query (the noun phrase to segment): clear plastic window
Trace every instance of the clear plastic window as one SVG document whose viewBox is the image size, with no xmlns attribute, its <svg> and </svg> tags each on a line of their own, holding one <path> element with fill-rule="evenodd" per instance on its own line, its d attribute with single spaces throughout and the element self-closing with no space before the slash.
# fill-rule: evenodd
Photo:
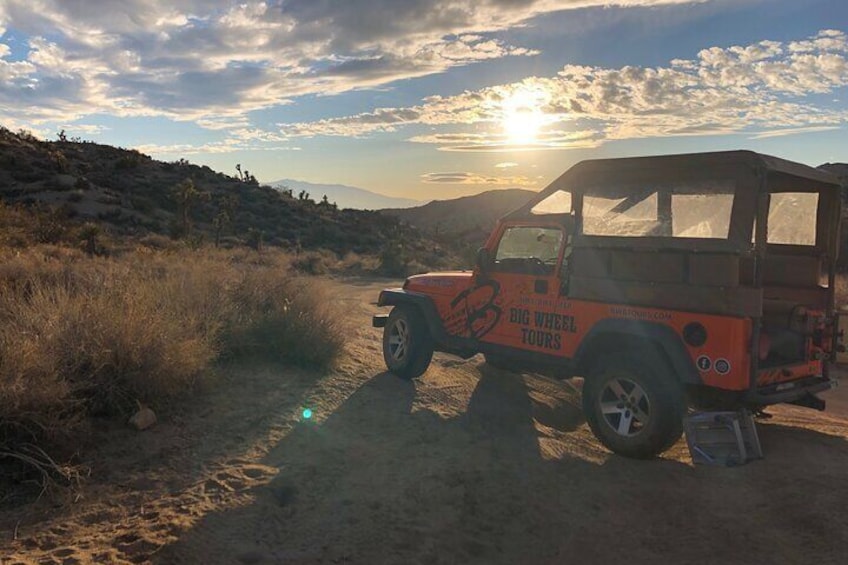
<svg viewBox="0 0 848 565">
<path fill-rule="evenodd" d="M 733 201 L 733 194 L 672 194 L 673 237 L 696 238 L 709 238 L 726 239 L 729 234 Z"/>
<path fill-rule="evenodd" d="M 572 208 L 572 197 L 571 193 L 563 190 L 558 190 L 537 204 L 531 209 L 531 213 L 536 215 L 549 214 L 567 214 L 571 212 Z"/>
<path fill-rule="evenodd" d="M 661 237 L 725 239 L 729 236 L 735 186 L 729 179 L 705 182 L 673 183 L 658 184 L 649 188 L 643 185 L 621 186 L 607 186 L 587 191 L 583 201 L 583 233 L 590 235 L 637 237 Z"/>
<path fill-rule="evenodd" d="M 768 222 L 768 243 L 814 246 L 816 242 L 816 225 L 819 193 L 771 193 Z"/>
<path fill-rule="evenodd" d="M 511 227 L 505 231 L 500 241 L 495 258 L 496 263 L 506 260 L 523 259 L 537 260 L 547 265 L 556 265 L 563 238 L 563 231 L 553 228 L 529 227 Z"/>
<path fill-rule="evenodd" d="M 625 198 L 610 198 L 598 196 L 585 196 L 583 205 L 584 233 L 588 235 L 639 236 L 660 235 L 661 224 L 658 214 L 658 192 L 632 194 Z"/>
</svg>

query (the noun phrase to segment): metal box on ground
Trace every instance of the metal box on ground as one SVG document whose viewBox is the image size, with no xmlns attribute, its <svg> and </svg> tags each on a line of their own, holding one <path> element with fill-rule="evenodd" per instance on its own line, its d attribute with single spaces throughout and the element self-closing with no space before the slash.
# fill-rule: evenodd
<svg viewBox="0 0 848 565">
<path fill-rule="evenodd" d="M 713 412 L 699 412 L 691 414 L 684 419 L 684 427 L 687 441 L 693 463 L 724 466 L 732 466 L 744 464 L 751 460 L 763 457 L 754 421 L 750 412 L 746 410 Z"/>
</svg>

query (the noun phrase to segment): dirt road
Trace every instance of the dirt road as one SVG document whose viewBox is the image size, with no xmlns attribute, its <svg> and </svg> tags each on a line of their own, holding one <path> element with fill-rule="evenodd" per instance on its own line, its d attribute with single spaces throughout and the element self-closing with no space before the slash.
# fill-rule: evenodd
<svg viewBox="0 0 848 565">
<path fill-rule="evenodd" d="M 228 367 L 219 387 L 183 411 L 174 411 L 150 432 L 136 433 L 117 427 L 97 431 L 93 441 L 104 446 L 97 450 L 88 485 L 58 509 L 47 502 L 0 511 L 0 563 L 353 563 L 657 563 L 844 563 L 848 557 L 848 389 L 831 393 L 836 411 L 821 413 L 790 407 L 773 408 L 774 419 L 758 425 L 766 459 L 736 469 L 692 467 L 683 440 L 657 461 L 633 461 L 614 456 L 598 446 L 582 419 L 577 388 L 530 375 L 519 376 L 489 368 L 479 357 L 464 361 L 439 355 L 423 379 L 409 384 L 383 372 L 378 331 L 369 327 L 377 291 L 386 283 L 338 283 L 352 321 L 349 352 L 335 372 L 318 378 L 302 371 L 249 367 Z M 311 421 L 300 418 L 304 406 L 315 412 Z"/>
</svg>

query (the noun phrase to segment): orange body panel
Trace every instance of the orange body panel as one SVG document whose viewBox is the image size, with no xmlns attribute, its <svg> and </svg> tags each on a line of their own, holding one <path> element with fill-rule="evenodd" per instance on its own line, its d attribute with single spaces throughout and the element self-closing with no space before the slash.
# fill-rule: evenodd
<svg viewBox="0 0 848 565">
<path fill-rule="evenodd" d="M 430 295 L 449 335 L 475 338 L 483 342 L 567 358 L 574 356 L 581 342 L 598 322 L 609 319 L 641 320 L 666 325 L 681 336 L 687 323 L 698 322 L 706 328 L 708 338 L 702 347 L 686 347 L 705 385 L 728 390 L 746 390 L 749 386 L 750 364 L 749 347 L 753 326 L 750 319 L 575 300 L 559 296 L 559 278 L 499 273 L 496 280 L 492 279 L 479 283 L 471 272 L 457 272 L 411 277 L 406 290 Z M 547 280 L 546 292 L 533 288 L 537 280 Z M 805 370 L 814 369 L 811 364 Z"/>
</svg>

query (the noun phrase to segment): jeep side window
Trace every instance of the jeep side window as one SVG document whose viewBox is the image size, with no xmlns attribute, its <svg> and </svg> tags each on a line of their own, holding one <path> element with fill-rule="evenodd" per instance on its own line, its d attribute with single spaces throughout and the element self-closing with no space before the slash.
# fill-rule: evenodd
<svg viewBox="0 0 848 565">
<path fill-rule="evenodd" d="M 656 237 L 725 239 L 729 236 L 735 189 L 732 181 L 717 180 L 706 182 L 679 182 L 656 184 L 648 188 L 639 184 L 590 188 L 584 196 L 582 209 L 583 233 L 587 235 L 629 237 Z"/>
<path fill-rule="evenodd" d="M 524 273 L 528 274 L 547 275 L 552 274 L 557 263 L 563 239 L 563 234 L 562 230 L 554 228 L 520 226 L 507 228 L 501 238 L 495 255 L 494 270 L 504 272 Z"/>
</svg>

